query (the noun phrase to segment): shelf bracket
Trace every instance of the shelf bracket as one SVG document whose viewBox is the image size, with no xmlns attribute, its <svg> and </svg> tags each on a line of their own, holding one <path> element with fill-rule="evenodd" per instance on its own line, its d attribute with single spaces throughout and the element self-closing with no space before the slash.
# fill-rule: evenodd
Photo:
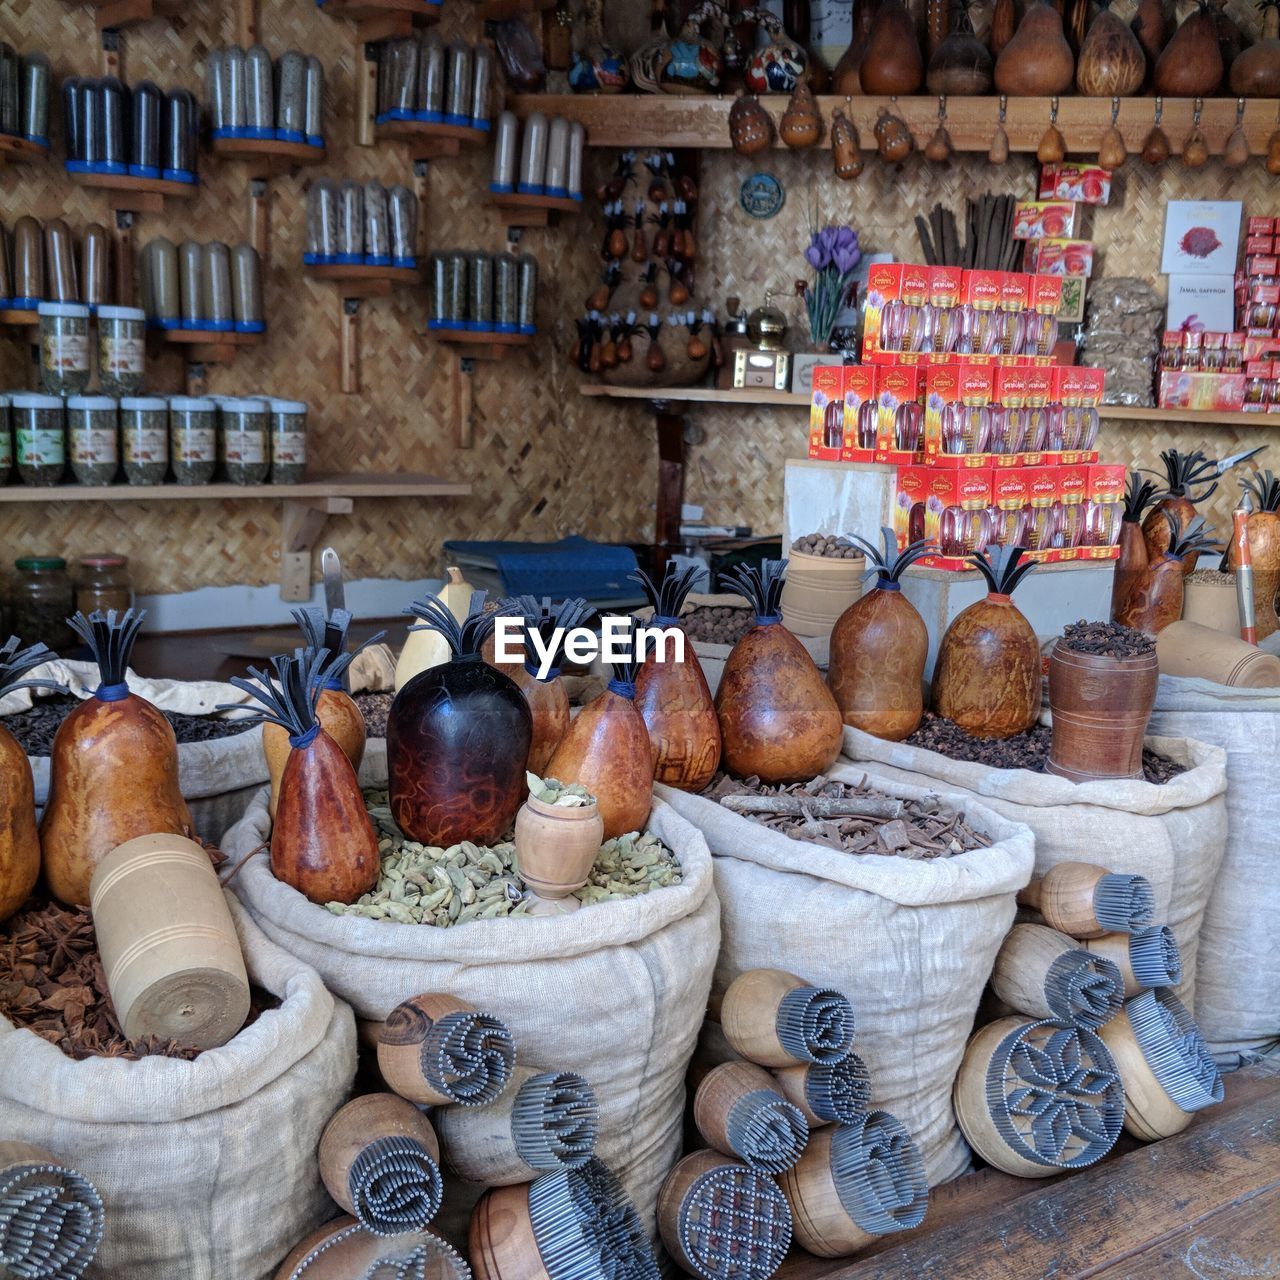
<svg viewBox="0 0 1280 1280">
<path fill-rule="evenodd" d="M 201 362 L 190 362 L 185 365 L 186 394 L 190 397 L 201 397 L 207 392 L 207 373 L 206 366 Z"/>
<path fill-rule="evenodd" d="M 454 414 L 456 423 L 456 444 L 459 449 L 470 449 L 474 447 L 473 380 L 475 359 L 465 356 L 457 356 L 453 363 L 452 373 Z"/>
<path fill-rule="evenodd" d="M 683 505 L 686 468 L 685 419 L 683 413 L 673 412 L 669 404 L 658 400 L 655 404 L 659 460 L 658 486 L 655 519 L 656 572 L 663 573 L 669 556 L 679 547 L 679 530 Z"/>
<path fill-rule="evenodd" d="M 261 178 L 250 179 L 248 187 L 250 242 L 259 256 L 260 270 L 264 274 L 268 264 L 270 223 L 269 219 L 268 182 Z"/>
<path fill-rule="evenodd" d="M 420 260 L 425 260 L 428 254 L 427 231 L 430 160 L 418 158 L 412 161 L 413 187 L 417 205 L 417 217 L 415 253 Z"/>
<path fill-rule="evenodd" d="M 362 39 L 357 35 L 356 75 L 355 144 L 361 147 L 372 147 L 375 142 L 375 123 L 377 96 L 378 56 L 373 44 Z"/>
<path fill-rule="evenodd" d="M 360 301 L 356 298 L 343 298 L 340 320 L 340 390 L 346 394 L 357 394 L 360 390 L 359 324 Z"/>
<path fill-rule="evenodd" d="M 115 294 L 121 305 L 132 306 L 136 298 L 135 267 L 134 216 L 132 211 L 116 209 L 114 215 L 116 228 L 115 277 Z"/>
<path fill-rule="evenodd" d="M 103 75 L 115 77 L 125 82 L 124 57 L 118 30 L 113 27 L 100 31 Z"/>
<path fill-rule="evenodd" d="M 331 514 L 350 514 L 353 509 L 353 498 L 331 496 L 317 499 L 284 499 L 282 517 L 281 574 L 280 586 L 281 598 L 289 602 L 304 602 L 310 599 L 312 552 Z"/>
</svg>

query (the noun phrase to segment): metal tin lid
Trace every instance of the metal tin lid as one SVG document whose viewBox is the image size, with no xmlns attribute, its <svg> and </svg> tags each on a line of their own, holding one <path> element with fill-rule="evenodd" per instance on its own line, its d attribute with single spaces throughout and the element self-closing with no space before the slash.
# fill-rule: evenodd
<svg viewBox="0 0 1280 1280">
<path fill-rule="evenodd" d="M 120 406 L 122 410 L 141 410 L 146 411 L 165 410 L 168 402 L 162 397 L 145 397 L 126 397 L 121 399 Z"/>
<path fill-rule="evenodd" d="M 220 401 L 220 407 L 224 412 L 233 413 L 237 412 L 250 413 L 266 413 L 268 408 L 266 400 L 251 398 L 225 398 Z"/>
<path fill-rule="evenodd" d="M 171 396 L 167 399 L 171 410 L 191 412 L 214 412 L 217 406 L 214 399 L 206 397 Z"/>
<path fill-rule="evenodd" d="M 273 412 L 296 414 L 305 414 L 308 410 L 307 402 L 302 402 L 271 397 L 267 402 Z"/>
<path fill-rule="evenodd" d="M 145 321 L 147 315 L 143 309 L 122 306 L 106 305 L 99 305 L 96 311 L 100 319 L 108 319 L 138 321 Z"/>
<path fill-rule="evenodd" d="M 109 568 L 123 568 L 127 566 L 127 558 L 113 553 L 107 553 L 80 557 L 79 563 L 82 568 L 104 569 Z"/>
<path fill-rule="evenodd" d="M 70 302 L 47 302 L 41 301 L 37 309 L 40 316 L 80 318 L 88 319 L 91 309 L 85 304 Z"/>
<path fill-rule="evenodd" d="M 49 571 L 66 570 L 66 561 L 59 557 L 23 557 L 14 561 L 15 568 L 21 571 Z"/>
<path fill-rule="evenodd" d="M 90 396 L 69 396 L 66 401 L 66 407 L 70 410 L 91 410 L 106 409 L 115 410 L 118 402 L 113 397 L 101 395 L 92 395 Z"/>
<path fill-rule="evenodd" d="M 12 395 L 12 404 L 14 408 L 61 409 L 63 403 L 60 397 L 36 392 L 17 392 Z"/>
</svg>

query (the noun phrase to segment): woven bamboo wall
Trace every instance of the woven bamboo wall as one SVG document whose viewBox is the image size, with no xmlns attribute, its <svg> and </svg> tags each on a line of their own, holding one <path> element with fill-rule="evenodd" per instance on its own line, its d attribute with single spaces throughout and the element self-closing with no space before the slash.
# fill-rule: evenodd
<svg viewBox="0 0 1280 1280">
<path fill-rule="evenodd" d="M 541 332 L 533 353 L 477 368 L 474 384 L 475 449 L 456 449 L 449 355 L 422 336 L 426 306 L 423 290 L 404 290 L 362 305 L 362 394 L 346 397 L 337 390 L 339 297 L 333 287 L 304 280 L 300 263 L 304 234 L 302 176 L 271 183 L 271 258 L 265 277 L 268 336 L 229 367 L 210 369 L 209 390 L 228 394 L 266 392 L 310 401 L 314 470 L 425 471 L 472 482 L 472 499 L 357 502 L 353 515 L 333 518 L 326 532 L 353 577 L 416 577 L 441 572 L 440 544 L 447 536 L 549 538 L 573 531 L 603 539 L 651 538 L 656 455 L 651 416 L 644 404 L 582 399 L 567 354 L 574 338 L 573 320 L 595 274 L 599 226 L 594 210 L 555 229 L 526 232 L 525 244 L 542 262 Z M 978 157 L 964 157 L 939 171 L 915 157 L 900 171 L 871 162 L 857 184 L 837 183 L 826 150 L 807 156 L 772 153 L 759 165 L 719 151 L 703 160 L 699 295 L 720 304 L 732 292 L 755 306 L 769 285 L 791 294 L 815 201 L 823 220 L 845 218 L 859 229 L 866 249 L 915 254 L 911 212 L 991 187 L 1032 193 L 1033 169 L 1024 158 L 995 173 Z M 272 502 L 0 506 L 0 544 L 5 559 L 41 551 L 72 556 L 107 547 L 130 556 L 140 592 L 178 591 L 204 585 L 269 584 L 277 577 L 278 511 Z M 706 436 L 691 449 L 687 500 L 704 504 L 709 518 L 773 530 L 780 525 L 782 463 L 804 450 L 804 418 L 799 412 L 705 408 L 690 415 Z M 1156 278 L 1165 199 L 1232 195 L 1253 212 L 1279 214 L 1275 185 L 1257 163 L 1229 175 L 1215 163 L 1192 175 L 1171 164 L 1155 175 L 1130 161 L 1114 205 L 1094 212 L 1091 232 L 1107 272 Z M 364 150 L 353 145 L 353 26 L 322 16 L 309 0 L 262 0 L 261 35 L 273 53 L 292 46 L 319 53 L 327 73 L 325 175 L 410 182 L 411 162 L 397 143 Z M 209 3 L 123 33 L 127 77 L 201 89 L 207 49 L 235 38 L 231 8 Z M 490 157 L 475 154 L 431 164 L 427 238 L 431 247 L 501 248 L 503 225 L 481 202 Z M 137 238 L 239 239 L 247 235 L 247 167 L 204 157 L 198 197 L 138 219 Z M 99 73 L 99 54 L 91 9 L 62 0 L 7 0 L 0 13 L 0 36 L 50 52 L 55 76 Z M 0 171 L 0 215 L 9 226 L 22 213 L 65 217 L 74 230 L 110 218 L 106 197 L 71 186 L 58 158 Z M 1269 437 L 1252 430 L 1176 430 L 1140 423 L 1106 423 L 1100 445 L 1109 459 L 1150 466 L 1169 443 L 1228 451 Z M 776 172 L 789 193 L 780 216 L 763 223 L 748 219 L 736 205 L 740 179 L 758 167 Z M 34 385 L 25 344 L 0 335 L 0 387 Z M 181 391 L 184 371 L 178 356 L 162 356 L 150 365 L 150 385 L 159 392 Z M 590 152 L 589 182 L 607 171 L 614 157 Z M 467 6 L 451 0 L 444 29 L 448 35 Z"/>
</svg>

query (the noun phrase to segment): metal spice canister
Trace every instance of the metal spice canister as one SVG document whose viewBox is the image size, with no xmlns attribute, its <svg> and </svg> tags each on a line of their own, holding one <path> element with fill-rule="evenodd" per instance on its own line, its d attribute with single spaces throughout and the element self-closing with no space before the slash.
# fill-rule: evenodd
<svg viewBox="0 0 1280 1280">
<path fill-rule="evenodd" d="M 213 48 L 207 55 L 205 72 L 206 82 L 206 103 L 210 119 L 211 134 L 215 138 L 226 136 L 229 117 L 229 110 L 227 96 L 228 86 L 222 75 L 222 70 L 227 51 L 221 48 Z"/>
<path fill-rule="evenodd" d="M 544 176 L 546 160 L 548 124 L 543 113 L 534 111 L 524 121 L 517 191 L 522 194 L 539 195 L 544 194 Z"/>
<path fill-rule="evenodd" d="M 391 262 L 389 221 L 386 188 L 376 181 L 371 181 L 365 184 L 363 195 L 364 215 L 364 262 L 369 265 L 388 266 Z"/>
<path fill-rule="evenodd" d="M 276 135 L 280 140 L 298 143 L 306 142 L 306 87 L 307 69 L 305 56 L 295 50 L 288 50 L 279 59 L 277 70 L 276 113 Z"/>
<path fill-rule="evenodd" d="M 134 177 L 160 178 L 164 159 L 163 130 L 167 108 L 165 96 L 156 84 L 150 81 L 142 81 L 134 88 L 132 103 L 131 155 L 130 172 Z"/>
<path fill-rule="evenodd" d="M 117 403 L 110 395 L 96 396 L 72 396 L 66 401 L 67 441 L 72 473 L 79 484 L 91 486 L 101 486 L 113 483 L 119 470 L 119 455 Z"/>
<path fill-rule="evenodd" d="M 339 243 L 341 219 L 338 188 L 332 180 L 322 179 L 312 184 L 308 191 L 307 202 L 307 244 L 303 262 L 310 264 L 329 264 L 336 260 Z"/>
<path fill-rule="evenodd" d="M 548 130 L 546 158 L 544 173 L 544 189 L 547 196 L 563 199 L 568 198 L 569 123 L 562 117 L 556 116 L 551 119 Z"/>
<path fill-rule="evenodd" d="M 83 232 L 80 276 L 83 289 L 82 301 L 93 309 L 110 302 L 110 242 L 105 228 L 99 224 L 91 223 L 86 226 Z"/>
<path fill-rule="evenodd" d="M 48 114 L 50 71 L 49 61 L 44 53 L 38 51 L 23 55 L 21 69 L 21 132 L 26 138 L 44 147 L 49 146 Z"/>
<path fill-rule="evenodd" d="M 490 90 L 492 81 L 493 55 L 487 46 L 479 45 L 472 50 L 470 127 L 487 131 L 490 127 Z"/>
<path fill-rule="evenodd" d="M 246 118 L 244 136 L 256 139 L 269 139 L 275 136 L 275 109 L 273 83 L 274 70 L 270 54 L 261 44 L 255 44 L 248 49 L 245 55 L 246 87 Z"/>
<path fill-rule="evenodd" d="M 518 255 L 519 275 L 518 308 L 520 332 L 526 335 L 534 334 L 536 327 L 536 307 L 538 283 L 538 263 L 530 254 Z"/>
<path fill-rule="evenodd" d="M 432 28 L 423 37 L 419 53 L 415 119 L 429 123 L 443 123 L 446 89 L 446 51 L 439 33 Z"/>
<path fill-rule="evenodd" d="M 83 392 L 89 381 L 89 308 L 83 304 L 66 302 L 43 302 L 39 304 L 41 368 L 42 381 L 46 390 L 56 395 L 71 395 Z"/>
<path fill-rule="evenodd" d="M 445 123 L 463 127 L 472 126 L 471 115 L 472 50 L 469 45 L 459 41 L 451 44 L 448 50 L 448 77 L 445 110 Z"/>
<path fill-rule="evenodd" d="M 145 255 L 150 316 L 161 329 L 172 329 L 182 326 L 181 316 L 178 251 L 166 237 L 149 242 Z M 199 289 L 195 293 L 194 312 L 199 314 Z"/>
<path fill-rule="evenodd" d="M 159 397 L 125 397 L 120 402 L 120 418 L 123 466 L 126 477 L 130 485 L 155 485 L 163 482 L 168 469 L 168 422 L 166 401 Z"/>
<path fill-rule="evenodd" d="M 467 255 L 459 251 L 453 251 L 446 255 L 446 295 L 445 328 L 466 328 L 468 313 L 468 268 Z"/>
<path fill-rule="evenodd" d="M 486 253 L 474 253 L 468 256 L 468 323 L 466 327 L 484 331 L 493 331 L 494 324 L 493 257 Z"/>
<path fill-rule="evenodd" d="M 140 308 L 101 306 L 98 310 L 98 366 L 100 387 L 104 393 L 111 396 L 134 395 L 142 389 L 145 370 L 145 313 Z"/>
<path fill-rule="evenodd" d="M 252 245 L 240 244 L 231 249 L 233 308 L 235 331 L 242 333 L 256 333 L 265 331 L 259 256 Z"/>
<path fill-rule="evenodd" d="M 73 243 L 69 229 L 62 219 L 53 219 L 45 225 L 45 250 L 48 267 L 47 276 L 48 300 L 58 302 L 79 302 Z"/>
<path fill-rule="evenodd" d="M 244 50 L 238 44 L 222 49 L 220 68 L 221 91 L 219 96 L 225 113 L 223 124 L 228 136 L 242 136 L 247 118 L 246 70 Z"/>
<path fill-rule="evenodd" d="M 341 184 L 339 195 L 339 225 L 337 262 L 343 264 L 357 264 L 363 260 L 364 234 L 363 189 L 358 182 L 348 179 Z"/>
<path fill-rule="evenodd" d="M 514 335 L 519 332 L 519 263 L 514 254 L 503 253 L 496 256 L 494 260 L 494 319 L 496 332 Z"/>
<path fill-rule="evenodd" d="M 17 51 L 7 42 L 0 42 L 0 132 L 12 135 L 18 134 L 21 120 L 21 68 Z"/>
<path fill-rule="evenodd" d="M 28 215 L 24 215 L 14 224 L 13 241 L 13 275 L 11 304 L 15 309 L 35 310 L 45 295 L 44 284 L 44 257 L 40 222 Z"/>
<path fill-rule="evenodd" d="M 193 240 L 186 240 L 178 247 L 177 254 L 179 291 L 181 315 L 181 327 L 185 329 L 200 329 L 204 327 L 203 294 L 204 251 L 201 244 Z"/>
<path fill-rule="evenodd" d="M 505 109 L 498 117 L 495 141 L 493 165 L 490 188 L 493 193 L 509 194 L 515 191 L 519 130 L 518 122 L 513 112 Z"/>
<path fill-rule="evenodd" d="M 170 457 L 176 482 L 181 485 L 196 485 L 208 483 L 212 479 L 217 463 L 217 412 L 214 400 L 201 397 L 174 396 L 169 398 Z"/>
<path fill-rule="evenodd" d="M 570 125 L 569 138 L 569 151 L 567 175 L 567 184 L 569 197 L 579 201 L 583 199 L 583 170 L 586 135 L 584 126 L 577 121 Z"/>
<path fill-rule="evenodd" d="M 417 201 L 412 190 L 402 185 L 393 186 L 388 194 L 388 212 L 390 227 L 390 251 L 393 266 L 399 268 L 412 268 L 416 266 L 417 212 Z"/>
<path fill-rule="evenodd" d="M 125 88 L 119 79 L 108 75 L 97 82 L 94 93 L 97 103 L 94 164 L 98 171 L 113 174 L 127 174 L 130 138 L 127 132 L 128 111 Z"/>
<path fill-rule="evenodd" d="M 268 401 L 270 417 L 271 482 L 275 484 L 295 484 L 304 482 L 306 474 L 306 427 L 307 403 L 271 397 Z"/>
<path fill-rule="evenodd" d="M 264 399 L 232 398 L 221 401 L 219 408 L 219 455 L 229 482 L 242 485 L 254 485 L 264 482 L 269 468 L 268 407 Z"/>
<path fill-rule="evenodd" d="M 428 324 L 429 330 L 447 327 L 449 291 L 449 255 L 436 252 L 430 255 L 430 306 Z"/>
<path fill-rule="evenodd" d="M 164 133 L 163 164 L 162 177 L 166 180 L 194 184 L 196 180 L 199 112 L 194 96 L 188 90 L 176 89 L 169 93 L 166 104 L 166 125 Z"/>
<path fill-rule="evenodd" d="M 217 332 L 230 331 L 234 328 L 234 311 L 233 307 L 229 248 L 223 242 L 213 242 L 203 246 L 202 255 L 201 300 L 201 326 Z"/>
</svg>

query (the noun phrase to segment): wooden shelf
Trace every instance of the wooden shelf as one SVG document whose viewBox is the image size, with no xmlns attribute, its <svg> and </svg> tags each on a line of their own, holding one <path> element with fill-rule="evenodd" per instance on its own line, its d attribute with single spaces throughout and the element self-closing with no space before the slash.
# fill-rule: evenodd
<svg viewBox="0 0 1280 1280">
<path fill-rule="evenodd" d="M 151 486 L 114 484 L 106 486 L 65 485 L 40 487 L 12 484 L 0 486 L 0 503 L 31 503 L 65 501 L 186 501 L 323 498 L 327 497 L 382 498 L 413 496 L 468 496 L 472 490 L 470 484 L 419 474 L 368 474 L 322 473 L 304 482 L 291 485 L 264 484 L 243 486 L 223 482 L 189 486 L 165 484 Z"/>
<path fill-rule="evenodd" d="M 37 328 L 39 324 L 39 319 L 37 311 L 20 309 L 0 309 L 0 326 L 21 329 Z"/>
<path fill-rule="evenodd" d="M 66 170 L 67 175 L 79 186 L 109 192 L 112 208 L 143 213 L 158 213 L 162 211 L 165 197 L 184 199 L 192 198 L 198 190 L 198 185 L 160 179 L 141 178 L 129 175 L 101 174 Z"/>
<path fill-rule="evenodd" d="M 0 133 L 0 166 L 11 163 L 24 163 L 49 154 L 49 148 L 24 137 Z"/>
<path fill-rule="evenodd" d="M 436 329 L 427 331 L 427 336 L 453 347 L 459 357 L 486 360 L 498 360 L 533 344 L 534 335 L 490 333 L 459 330 Z"/>
<path fill-rule="evenodd" d="M 265 332 L 255 333 L 242 333 L 227 331 L 171 329 L 150 331 L 163 343 L 183 348 L 187 363 L 210 364 L 226 364 L 231 362 L 239 349 L 260 344 L 265 337 Z"/>
<path fill-rule="evenodd" d="M 506 104 L 522 120 L 535 110 L 584 124 L 590 146 L 629 148 L 730 148 L 728 118 L 734 99 L 728 96 L 616 95 L 513 95 Z M 908 125 L 921 149 L 938 125 L 938 98 L 931 95 L 899 98 L 822 96 L 816 99 L 827 129 L 815 150 L 829 166 L 829 126 L 833 110 L 839 107 L 858 128 L 863 154 L 874 155 L 873 125 L 880 107 L 896 112 Z M 1000 111 L 999 97 L 948 97 L 946 125 L 956 151 L 988 152 Z M 1112 119 L 1110 98 L 1059 97 L 1058 127 L 1066 139 L 1068 152 L 1094 155 Z M 1011 151 L 1034 152 L 1050 122 L 1053 98 L 1008 98 L 1005 126 Z M 1154 121 L 1154 98 L 1120 98 L 1117 123 L 1131 157 L 1138 155 Z M 1236 98 L 1203 98 L 1200 128 L 1212 154 L 1220 154 L 1236 122 Z M 1275 100 L 1246 99 L 1242 124 L 1253 154 L 1261 157 L 1276 126 Z M 1192 128 L 1195 99 L 1164 98 L 1162 125 L 1176 151 Z M 777 125 L 789 99 L 771 94 L 759 99 Z M 784 146 L 775 136 L 774 147 Z"/>
<path fill-rule="evenodd" d="M 794 393 L 753 389 L 731 390 L 703 387 L 640 388 L 585 384 L 579 388 L 583 396 L 636 400 L 727 405 L 764 405 L 806 409 L 810 402 L 808 397 Z M 1174 409 L 1103 405 L 1098 408 L 1103 420 L 1180 423 L 1187 425 L 1265 427 L 1280 428 L 1280 414 L 1260 414 L 1237 412 L 1197 412 Z"/>
<path fill-rule="evenodd" d="M 585 201 L 566 198 L 515 193 L 502 193 L 489 192 L 487 202 L 501 211 L 506 225 L 516 227 L 546 226 L 560 214 L 577 214 L 583 207 Z"/>
<path fill-rule="evenodd" d="M 455 157 L 461 154 L 461 144 L 478 145 L 486 143 L 491 135 L 489 131 L 462 126 L 414 121 L 389 121 L 375 126 L 375 139 L 379 141 L 392 140 L 407 143 L 414 159 L 431 159 Z"/>
<path fill-rule="evenodd" d="M 321 11 L 331 16 L 356 22 L 358 43 L 363 43 L 403 37 L 411 34 L 413 26 L 438 23 L 443 6 L 430 4 L 422 0 L 325 0 L 320 6 Z"/>
<path fill-rule="evenodd" d="M 243 161 L 251 165 L 253 177 L 268 178 L 290 173 L 301 166 L 322 163 L 326 158 L 326 148 L 273 139 L 215 138 L 210 140 L 210 151 L 219 158 Z"/>
<path fill-rule="evenodd" d="M 421 278 L 418 268 L 402 268 L 357 264 L 318 264 L 305 266 L 305 273 L 309 278 L 339 285 L 339 291 L 344 298 L 366 298 L 387 296 L 395 286 L 417 284 Z"/>
<path fill-rule="evenodd" d="M 187 6 L 187 0 L 89 0 L 90 5 L 96 10 L 95 21 L 100 31 L 129 27 L 157 18 L 169 18 L 182 12 Z"/>
<path fill-rule="evenodd" d="M 502 21 L 518 15 L 550 11 L 556 7 L 557 0 L 477 0 L 476 7 L 482 21 Z"/>
</svg>

